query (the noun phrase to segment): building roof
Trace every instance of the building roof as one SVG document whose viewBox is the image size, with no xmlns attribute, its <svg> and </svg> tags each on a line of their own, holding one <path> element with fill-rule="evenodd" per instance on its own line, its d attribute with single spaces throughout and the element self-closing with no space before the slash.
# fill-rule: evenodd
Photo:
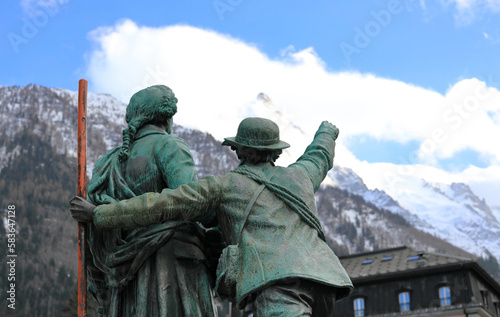
<svg viewBox="0 0 500 317">
<path fill-rule="evenodd" d="M 410 271 L 414 274 L 420 272 L 429 272 L 429 270 L 439 270 L 453 266 L 471 265 L 476 262 L 471 259 L 462 257 L 418 251 L 405 246 L 401 247 L 340 257 L 340 261 L 353 281 L 359 281 L 377 279 L 381 279 L 385 276 L 394 276 L 394 274 L 404 273 Z"/>
</svg>

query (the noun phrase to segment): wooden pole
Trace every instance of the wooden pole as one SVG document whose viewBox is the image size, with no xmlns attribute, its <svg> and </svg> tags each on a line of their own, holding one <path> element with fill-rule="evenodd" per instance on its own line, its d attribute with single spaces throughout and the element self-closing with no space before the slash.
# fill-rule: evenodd
<svg viewBox="0 0 500 317">
<path fill-rule="evenodd" d="M 78 154 L 77 158 L 78 162 L 77 187 L 77 195 L 85 199 L 87 195 L 86 150 L 87 149 L 86 142 L 87 138 L 86 134 L 87 120 L 87 94 L 88 82 L 84 79 L 80 79 L 79 84 L 78 111 Z M 78 223 L 78 317 L 87 317 L 87 283 L 86 260 L 86 223 Z"/>
</svg>

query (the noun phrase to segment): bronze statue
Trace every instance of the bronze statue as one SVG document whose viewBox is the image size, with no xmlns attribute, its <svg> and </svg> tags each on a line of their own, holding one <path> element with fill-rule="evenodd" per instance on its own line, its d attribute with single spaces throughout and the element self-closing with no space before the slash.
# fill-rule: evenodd
<svg viewBox="0 0 500 317">
<path fill-rule="evenodd" d="M 317 217 L 314 194 L 333 165 L 335 141 L 338 135 L 338 129 L 326 121 L 322 123 L 316 133 L 313 141 L 298 160 L 286 168 L 275 166 L 274 162 L 289 144 L 279 139 L 279 128 L 274 122 L 261 118 L 247 118 L 240 123 L 236 137 L 224 139 L 223 145 L 229 145 L 238 155 L 241 165 L 224 176 L 208 176 L 198 181 L 193 181 L 174 190 L 166 189 L 159 193 L 148 193 L 132 199 L 96 207 L 77 197 L 71 201 L 71 214 L 77 221 L 92 222 L 99 228 L 135 228 L 174 219 L 197 221 L 209 221 L 216 216 L 220 227 L 229 246 L 224 250 L 218 264 L 216 290 L 219 296 L 235 300 L 241 309 L 249 302 L 253 304 L 254 316 L 333 316 L 334 302 L 345 297 L 352 291 L 352 283 L 333 251 L 327 245 L 325 236 Z"/>
<path fill-rule="evenodd" d="M 211 317 L 217 315 L 210 284 L 211 280 L 205 254 L 204 228 L 192 221 L 172 220 L 135 228 L 127 227 L 101 228 L 89 225 L 89 247 L 94 261 L 88 264 L 88 278 L 89 290 L 96 298 L 99 304 L 99 315 L 112 317 L 135 316 L 204 316 Z M 180 138 L 171 134 L 172 118 L 177 110 L 177 99 L 171 89 L 161 84 L 142 90 L 133 95 L 127 108 L 126 119 L 128 126 L 123 132 L 123 145 L 109 151 L 97 161 L 88 189 L 88 200 L 97 205 L 111 204 L 149 192 L 160 192 L 167 187 L 173 189 L 197 179 L 192 156 L 186 143 Z"/>
</svg>

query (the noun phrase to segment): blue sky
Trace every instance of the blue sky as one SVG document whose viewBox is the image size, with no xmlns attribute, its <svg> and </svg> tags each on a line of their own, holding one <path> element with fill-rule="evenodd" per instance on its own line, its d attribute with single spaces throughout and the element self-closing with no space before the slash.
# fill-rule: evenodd
<svg viewBox="0 0 500 317">
<path fill-rule="evenodd" d="M 3 3 L 0 15 L 0 86 L 33 84 L 76 90 L 79 78 L 88 78 L 91 91 L 109 93 L 125 102 L 135 90 L 156 82 L 171 85 L 187 108 L 209 103 L 210 109 L 222 112 L 211 119 L 234 121 L 244 115 L 259 113 L 252 99 L 260 92 L 268 94 L 277 107 L 305 129 L 311 130 L 322 115 L 341 127 L 345 161 L 365 178 L 372 163 L 421 164 L 443 171 L 443 176 L 435 181 L 460 180 L 478 184 L 487 175 L 498 176 L 500 157 L 498 141 L 494 137 L 500 130 L 500 109 L 498 105 L 500 84 L 500 0 L 409 0 L 353 1 L 235 0 L 131 1 L 22 0 Z M 234 123 L 224 130 L 178 112 L 179 122 L 209 131 L 219 138 L 233 134 Z M 212 101 L 222 98 L 216 105 L 192 96 L 202 91 Z M 309 101 L 313 115 L 304 116 L 304 107 Z M 496 181 L 490 177 L 483 187 Z M 480 98 L 483 90 L 488 92 L 488 97 Z M 480 169 L 476 174 L 470 171 L 474 166 Z"/>
<path fill-rule="evenodd" d="M 315 1 L 314 5 L 305 1 L 248 1 L 243 0 L 205 1 L 149 1 L 142 3 L 135 1 L 66 1 L 56 2 L 55 10 L 43 5 L 47 1 L 11 1 L 3 4 L 0 26 L 1 33 L 2 85 L 22 85 L 34 83 L 71 89 L 86 64 L 85 55 L 92 47 L 86 36 L 90 31 L 102 26 L 114 24 L 121 19 L 128 18 L 141 25 L 154 26 L 185 24 L 215 30 L 254 44 L 271 57 L 279 56 L 281 50 L 292 44 L 297 50 L 312 46 L 332 70 L 357 70 L 400 80 L 442 92 L 461 78 L 476 77 L 491 81 L 496 87 L 500 87 L 500 78 L 495 78 L 500 72 L 500 17 L 492 8 L 475 9 L 475 18 L 471 21 L 458 17 L 459 11 L 456 4 L 451 3 L 446 5 L 439 1 L 426 1 L 425 10 L 417 0 L 363 1 Z M 366 36 L 367 47 L 355 47 L 355 36 L 360 33 Z M 342 48 L 343 42 L 358 49 L 346 55 Z M 384 16 L 383 11 L 391 13 Z M 378 23 L 378 29 L 372 22 Z"/>
<path fill-rule="evenodd" d="M 500 21 L 498 12 L 490 8 L 482 8 L 485 4 L 478 0 L 472 21 L 459 17 L 459 10 L 452 0 L 447 5 L 440 1 L 426 1 L 425 8 L 416 0 L 360 1 L 315 1 L 314 5 L 305 1 L 257 1 L 239 0 L 207 1 L 149 1 L 142 3 L 135 1 L 57 1 L 55 8 L 51 10 L 43 4 L 50 1 L 10 1 L 3 4 L 0 23 L 0 55 L 2 62 L 0 85 L 24 85 L 33 83 L 70 89 L 74 87 L 86 65 L 85 55 L 92 49 L 87 37 L 90 31 L 102 26 L 111 26 L 121 19 L 128 18 L 139 24 L 153 27 L 178 24 L 183 24 L 215 30 L 254 44 L 261 50 L 271 57 L 278 57 L 283 49 L 292 45 L 298 50 L 312 46 L 330 70 L 353 70 L 373 73 L 381 76 L 400 80 L 444 93 L 449 87 L 462 78 L 483 78 L 496 87 L 500 87 Z M 365 35 L 367 47 L 356 47 L 355 42 L 356 35 L 361 33 Z M 343 43 L 357 49 L 348 53 L 343 52 Z M 382 10 L 391 14 L 384 16 Z M 375 28 L 373 22 L 380 26 Z"/>
</svg>

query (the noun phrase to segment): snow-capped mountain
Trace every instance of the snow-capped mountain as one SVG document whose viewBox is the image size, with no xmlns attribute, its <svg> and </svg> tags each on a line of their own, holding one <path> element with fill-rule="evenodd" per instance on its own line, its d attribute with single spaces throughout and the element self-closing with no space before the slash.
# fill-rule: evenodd
<svg viewBox="0 0 500 317">
<path fill-rule="evenodd" d="M 26 87 L 2 87 L 0 95 L 0 123 L 0 135 L 5 141 L 0 144 L 0 171 L 7 165 L 9 161 L 13 160 L 22 153 L 22 144 L 13 144 L 8 141 L 25 129 L 29 129 L 49 142 L 59 154 L 65 154 L 71 157 L 76 157 L 77 141 L 77 104 L 78 96 L 77 92 L 54 88 L 47 88 L 35 85 L 30 85 Z M 87 138 L 88 171 L 92 170 L 93 165 L 97 159 L 105 150 L 121 144 L 121 132 L 124 126 L 124 111 L 126 106 L 109 95 L 89 93 L 87 98 L 89 106 L 87 112 L 88 129 Z"/>
<path fill-rule="evenodd" d="M 363 181 L 351 168 L 335 166 L 328 174 L 327 182 L 329 181 L 332 186 L 337 186 L 342 189 L 354 194 L 359 195 L 369 202 L 380 208 L 388 210 L 401 216 L 415 226 L 425 226 L 427 223 L 403 207 L 383 190 L 376 189 L 372 190 L 369 190 Z"/>
<path fill-rule="evenodd" d="M 495 258 L 500 259 L 500 223 L 488 206 L 485 200 L 479 199 L 466 184 L 460 183 L 445 184 L 431 183 L 417 177 L 408 176 L 404 178 L 404 183 L 398 182 L 397 188 L 388 186 L 385 190 L 369 190 L 360 178 L 351 169 L 336 167 L 329 173 L 332 183 L 352 193 L 359 195 L 376 206 L 385 209 L 402 216 L 416 228 L 447 241 L 456 246 L 479 256 L 486 257 L 491 253 Z"/>
</svg>

